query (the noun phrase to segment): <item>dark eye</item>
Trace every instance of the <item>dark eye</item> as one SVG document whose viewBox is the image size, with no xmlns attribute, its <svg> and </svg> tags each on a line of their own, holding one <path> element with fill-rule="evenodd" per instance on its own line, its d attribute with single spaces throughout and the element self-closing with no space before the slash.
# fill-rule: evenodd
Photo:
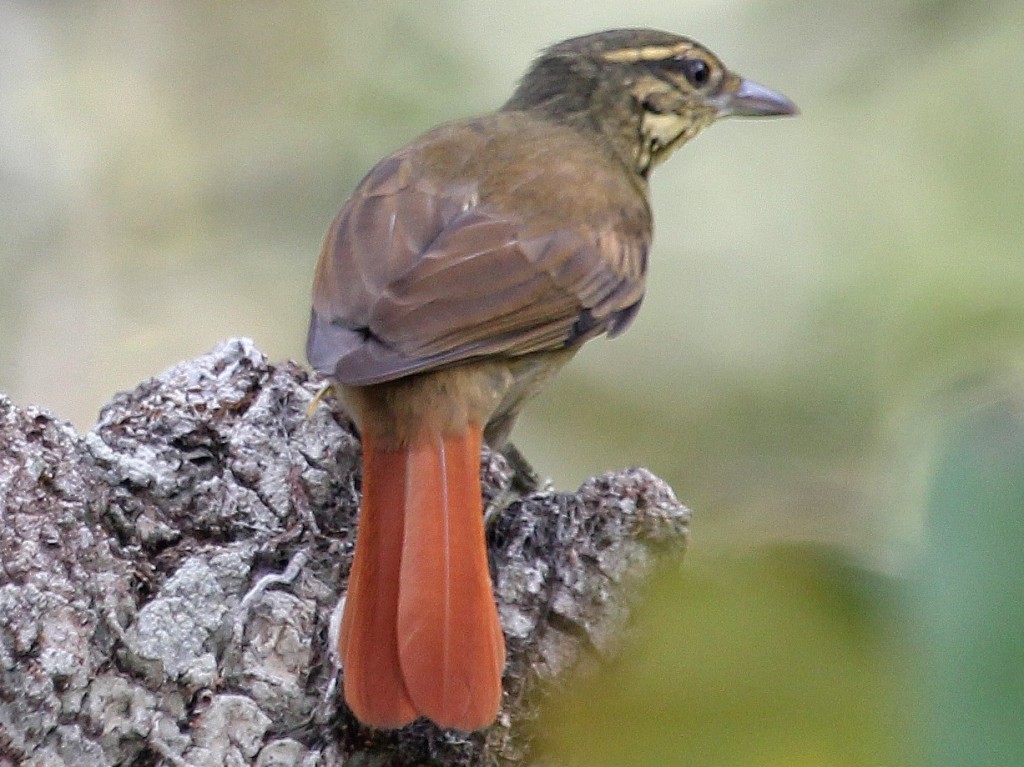
<svg viewBox="0 0 1024 767">
<path fill-rule="evenodd" d="M 689 83 L 697 88 L 702 88 L 707 84 L 711 76 L 711 68 L 704 59 L 684 57 L 684 58 L 673 60 L 674 68 L 683 73 Z"/>
</svg>

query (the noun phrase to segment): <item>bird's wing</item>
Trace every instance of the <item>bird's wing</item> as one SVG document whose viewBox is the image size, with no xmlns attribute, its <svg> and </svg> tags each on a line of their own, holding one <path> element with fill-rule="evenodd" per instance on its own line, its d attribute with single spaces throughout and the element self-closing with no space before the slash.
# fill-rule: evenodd
<svg viewBox="0 0 1024 767">
<path fill-rule="evenodd" d="M 311 365 L 347 385 L 377 383 L 487 355 L 514 356 L 578 344 L 601 333 L 621 331 L 631 320 L 643 296 L 649 229 L 638 232 L 616 225 L 615 215 L 599 226 L 548 217 L 552 223 L 525 222 L 520 214 L 486 200 L 480 202 L 475 184 L 435 184 L 428 173 L 419 172 L 411 151 L 399 151 L 373 169 L 339 213 L 329 231 L 317 269 L 307 351 Z"/>
</svg>

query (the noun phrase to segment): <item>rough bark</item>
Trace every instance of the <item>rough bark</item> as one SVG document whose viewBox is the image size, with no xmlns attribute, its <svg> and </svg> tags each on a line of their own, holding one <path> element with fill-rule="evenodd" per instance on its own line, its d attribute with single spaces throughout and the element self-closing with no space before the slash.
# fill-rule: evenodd
<svg viewBox="0 0 1024 767">
<path fill-rule="evenodd" d="M 489 534 L 500 612 L 509 648 L 502 713 L 493 728 L 469 735 L 440 731 L 423 720 L 393 733 L 361 728 L 343 705 L 329 637 L 350 564 L 359 486 L 358 439 L 327 398 L 306 415 L 320 384 L 295 363 L 271 364 L 247 340 L 233 340 L 113 398 L 85 436 L 40 408 L 18 408 L 0 395 L 0 765 L 99 767 L 103 765 L 257 765 L 261 767 L 359 765 L 508 765 L 533 763 L 530 734 L 546 689 L 589 658 L 611 652 L 626 619 L 635 580 L 650 570 L 655 550 L 683 548 L 689 514 L 664 483 L 643 469 L 627 470 L 588 480 L 576 494 L 541 491 L 516 499 L 494 517 Z M 514 475 L 504 455 L 487 452 L 481 462 L 487 497 L 507 503 Z"/>
</svg>

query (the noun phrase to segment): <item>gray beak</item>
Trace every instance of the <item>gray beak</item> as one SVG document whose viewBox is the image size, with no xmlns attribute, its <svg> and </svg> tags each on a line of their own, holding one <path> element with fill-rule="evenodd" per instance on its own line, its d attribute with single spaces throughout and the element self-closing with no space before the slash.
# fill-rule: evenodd
<svg viewBox="0 0 1024 767">
<path fill-rule="evenodd" d="M 717 117 L 738 116 L 750 117 L 773 116 L 785 116 L 799 114 L 797 106 L 787 97 L 753 81 L 742 79 L 737 90 L 722 97 Z"/>
</svg>

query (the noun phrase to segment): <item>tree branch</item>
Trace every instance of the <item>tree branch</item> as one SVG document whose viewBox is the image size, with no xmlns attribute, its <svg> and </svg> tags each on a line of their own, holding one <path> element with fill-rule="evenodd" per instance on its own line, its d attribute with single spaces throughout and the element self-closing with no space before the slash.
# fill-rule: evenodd
<svg viewBox="0 0 1024 767">
<path fill-rule="evenodd" d="M 246 340 L 233 340 L 113 398 L 86 436 L 37 407 L 19 408 L 0 395 L 0 765 L 215 765 L 306 766 L 363 765 L 519 765 L 532 760 L 529 731 L 548 683 L 577 666 L 582 656 L 608 654 L 628 615 L 630 584 L 651 569 L 654 549 L 683 547 L 689 514 L 664 483 L 643 469 L 629 470 L 591 479 L 576 494 L 541 492 L 514 501 L 497 516 L 489 531 L 499 607 L 509 649 L 502 712 L 493 728 L 468 735 L 441 731 L 423 720 L 394 733 L 362 728 L 342 704 L 328 635 L 350 566 L 359 483 L 359 444 L 348 423 L 323 402 L 306 416 L 319 384 L 293 362 L 274 366 Z M 503 455 L 486 452 L 482 464 L 486 497 L 507 498 L 515 473 Z"/>
</svg>

